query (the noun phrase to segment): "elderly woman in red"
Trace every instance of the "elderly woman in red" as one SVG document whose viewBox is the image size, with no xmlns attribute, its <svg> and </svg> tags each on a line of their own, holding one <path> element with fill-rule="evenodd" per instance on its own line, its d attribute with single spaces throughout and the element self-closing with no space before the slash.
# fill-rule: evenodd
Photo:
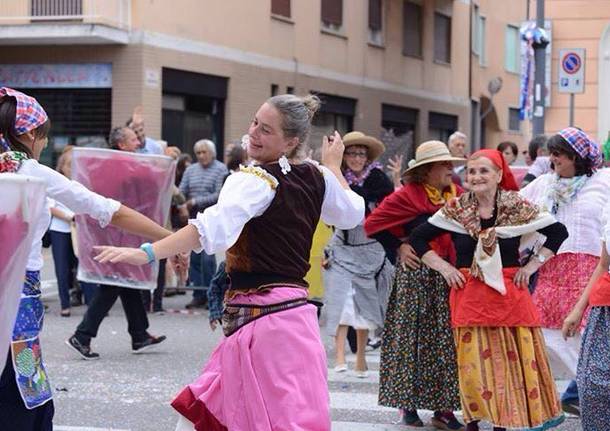
<svg viewBox="0 0 610 431">
<path fill-rule="evenodd" d="M 544 262 L 555 253 L 567 236 L 567 230 L 548 213 L 541 211 L 518 194 L 515 180 L 501 153 L 496 150 L 480 150 L 468 159 L 467 168 L 470 191 L 449 202 L 426 222 L 415 229 L 411 236 L 411 244 L 424 263 L 441 274 L 452 288 L 450 295 L 451 319 L 457 350 L 458 373 L 462 407 L 468 431 L 478 430 L 478 420 L 489 420 L 496 431 L 514 428 L 529 430 L 548 429 L 561 423 L 564 418 L 560 408 L 553 378 L 548 362 L 538 314 L 527 289 L 529 278 Z M 547 238 L 540 252 L 522 267 L 519 263 L 519 244 L 522 236 L 538 231 Z M 442 259 L 429 246 L 430 240 L 450 231 L 456 250 L 456 266 Z"/>
</svg>

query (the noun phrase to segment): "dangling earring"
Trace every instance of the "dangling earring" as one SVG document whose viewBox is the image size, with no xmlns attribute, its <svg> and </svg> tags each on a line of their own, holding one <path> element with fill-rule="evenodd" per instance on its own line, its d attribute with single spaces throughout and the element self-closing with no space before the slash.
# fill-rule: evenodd
<svg viewBox="0 0 610 431">
<path fill-rule="evenodd" d="M 249 143 L 249 136 L 250 135 L 246 134 L 242 136 L 241 141 L 241 148 L 245 150 L 247 150 Z"/>
<path fill-rule="evenodd" d="M 278 159 L 278 161 L 279 165 L 283 174 L 286 175 L 291 171 L 291 166 L 285 154 Z"/>
</svg>

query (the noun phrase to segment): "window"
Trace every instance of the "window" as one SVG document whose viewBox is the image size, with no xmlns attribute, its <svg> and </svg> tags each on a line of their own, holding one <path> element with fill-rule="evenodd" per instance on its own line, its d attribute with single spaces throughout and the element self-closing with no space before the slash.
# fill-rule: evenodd
<svg viewBox="0 0 610 431">
<path fill-rule="evenodd" d="M 508 127 L 510 131 L 515 131 L 519 132 L 521 124 L 520 123 L 520 109 L 518 108 L 509 108 L 509 127 Z"/>
<path fill-rule="evenodd" d="M 505 69 L 510 72 L 519 73 L 520 61 L 520 32 L 518 27 L 510 25 L 506 26 L 505 41 Z"/>
<path fill-rule="evenodd" d="M 271 14 L 277 15 L 289 18 L 291 17 L 291 0 L 271 0 Z"/>
<path fill-rule="evenodd" d="M 77 16 L 82 14 L 83 9 L 82 0 L 65 0 L 61 1 L 41 0 L 31 0 L 31 15 L 35 17 L 58 16 Z"/>
<path fill-rule="evenodd" d="M 353 130 L 353 122 L 356 110 L 357 99 L 320 93 L 313 91 L 311 92 L 320 98 L 322 103 L 319 110 L 314 117 L 312 123 L 311 132 L 308 141 L 309 148 L 313 153 L 313 159 L 320 160 L 322 139 L 324 135 L 329 135 L 336 130 L 343 136 L 346 133 Z"/>
<path fill-rule="evenodd" d="M 434 60 L 440 62 L 447 63 L 451 63 L 451 17 L 445 15 L 437 12 L 435 12 L 434 17 Z"/>
<path fill-rule="evenodd" d="M 473 54 L 479 55 L 480 49 L 480 33 L 479 29 L 480 21 L 480 14 L 479 7 L 475 4 L 472 11 L 471 24 L 471 36 L 472 44 L 471 49 Z"/>
<path fill-rule="evenodd" d="M 277 95 L 279 90 L 279 86 L 276 84 L 271 84 L 271 96 L 275 96 Z"/>
<path fill-rule="evenodd" d="M 292 86 L 287 86 L 286 89 L 286 93 L 289 94 L 294 94 L 294 87 Z"/>
<path fill-rule="evenodd" d="M 343 8 L 343 4 L 342 0 L 321 0 L 321 19 L 323 26 L 329 29 L 334 30 L 338 30 L 342 27 Z"/>
<path fill-rule="evenodd" d="M 479 59 L 479 63 L 482 67 L 487 65 L 486 48 L 486 17 L 481 16 L 479 20 Z"/>
<path fill-rule="evenodd" d="M 382 0 L 369 0 L 369 21 L 368 25 L 369 33 L 369 42 L 374 44 L 381 45 L 383 44 L 383 5 Z"/>
<path fill-rule="evenodd" d="M 447 142 L 450 135 L 458 129 L 458 117 L 454 115 L 433 112 L 429 112 L 428 122 L 429 124 L 429 139 L 439 140 L 445 142 Z"/>
<path fill-rule="evenodd" d="M 404 1 L 403 6 L 403 54 L 407 56 L 422 57 L 422 9 L 420 5 L 408 1 Z"/>
</svg>

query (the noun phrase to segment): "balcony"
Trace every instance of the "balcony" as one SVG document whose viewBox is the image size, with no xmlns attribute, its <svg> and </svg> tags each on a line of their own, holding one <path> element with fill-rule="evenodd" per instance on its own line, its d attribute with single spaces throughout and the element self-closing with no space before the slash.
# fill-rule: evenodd
<svg viewBox="0 0 610 431">
<path fill-rule="evenodd" d="M 63 45 L 128 44 L 131 26 L 131 0 L 0 0 L 0 45 Z"/>
</svg>

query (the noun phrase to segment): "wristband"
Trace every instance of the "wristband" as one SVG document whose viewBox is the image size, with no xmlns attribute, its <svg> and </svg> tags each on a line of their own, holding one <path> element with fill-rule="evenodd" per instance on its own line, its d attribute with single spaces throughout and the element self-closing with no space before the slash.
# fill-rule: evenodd
<svg viewBox="0 0 610 431">
<path fill-rule="evenodd" d="M 156 259 L 156 257 L 154 253 L 153 248 L 151 243 L 147 242 L 148 243 L 143 243 L 139 248 L 145 252 L 148 258 L 148 262 L 146 263 L 150 264 L 153 263 Z"/>
</svg>

